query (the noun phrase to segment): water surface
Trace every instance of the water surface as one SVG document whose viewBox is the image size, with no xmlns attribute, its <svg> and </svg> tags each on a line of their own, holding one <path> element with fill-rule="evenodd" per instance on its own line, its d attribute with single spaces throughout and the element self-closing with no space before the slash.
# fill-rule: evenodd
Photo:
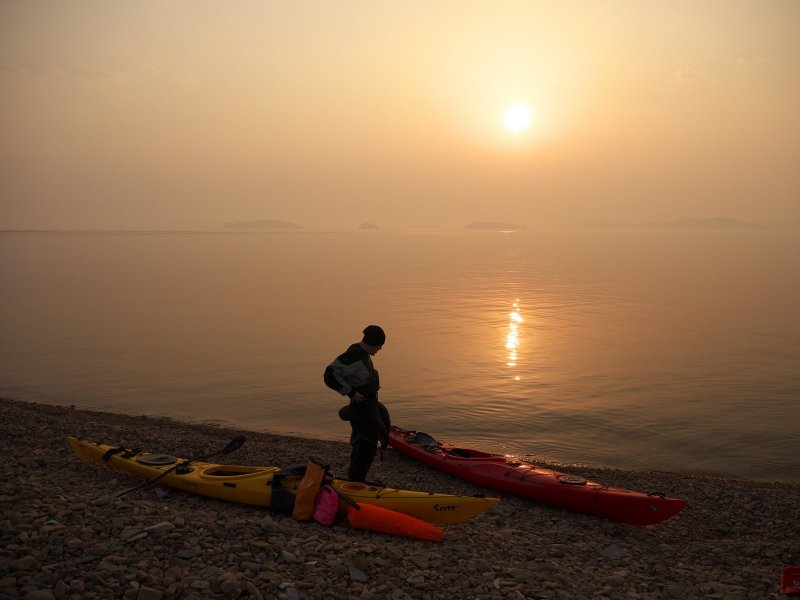
<svg viewBox="0 0 800 600">
<path fill-rule="evenodd" d="M 383 325 L 389 339 L 375 360 L 383 382 L 382 397 L 397 425 L 472 447 L 603 466 L 799 481 L 796 408 L 800 389 L 800 275 L 800 236 L 792 232 L 566 231 L 410 233 L 376 231 L 345 233 L 0 233 L 0 394 L 24 400 L 230 424 L 252 429 L 347 439 L 348 426 L 336 418 L 342 399 L 322 384 L 323 367 L 355 340 L 368 322 Z"/>
</svg>

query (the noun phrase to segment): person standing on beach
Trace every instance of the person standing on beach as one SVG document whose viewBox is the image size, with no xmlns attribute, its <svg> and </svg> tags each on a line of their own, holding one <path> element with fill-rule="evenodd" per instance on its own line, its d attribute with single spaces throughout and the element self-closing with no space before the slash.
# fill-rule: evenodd
<svg viewBox="0 0 800 600">
<path fill-rule="evenodd" d="M 366 475 L 374 459 L 379 441 L 384 449 L 388 442 L 388 433 L 391 427 L 390 418 L 387 408 L 378 400 L 378 391 L 380 387 L 379 375 L 373 364 L 372 359 L 383 347 L 386 337 L 382 327 L 375 325 L 369 325 L 363 331 L 362 341 L 350 345 L 348 349 L 327 366 L 324 372 L 324 381 L 327 386 L 340 394 L 349 398 L 349 403 L 339 411 L 340 419 L 350 422 L 351 428 L 350 446 L 351 450 L 348 479 L 355 481 L 366 481 Z"/>
</svg>

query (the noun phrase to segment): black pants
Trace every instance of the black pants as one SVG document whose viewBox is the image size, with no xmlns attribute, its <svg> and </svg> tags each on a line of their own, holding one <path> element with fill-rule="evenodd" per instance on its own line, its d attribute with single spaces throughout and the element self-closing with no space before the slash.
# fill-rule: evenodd
<svg viewBox="0 0 800 600">
<path fill-rule="evenodd" d="M 361 436 L 356 436 L 351 443 L 351 452 L 350 463 L 348 471 L 348 479 L 355 481 L 366 481 L 367 473 L 375 457 L 377 446 L 377 441 L 373 441 Z"/>
</svg>

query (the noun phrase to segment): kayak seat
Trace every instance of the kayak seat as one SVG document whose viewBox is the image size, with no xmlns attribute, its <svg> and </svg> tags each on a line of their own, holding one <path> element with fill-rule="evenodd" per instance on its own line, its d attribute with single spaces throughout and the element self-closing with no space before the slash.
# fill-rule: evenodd
<svg viewBox="0 0 800 600">
<path fill-rule="evenodd" d="M 204 474 L 212 476 L 224 477 L 239 476 L 244 474 L 243 472 L 239 471 L 220 469 L 216 469 L 212 471 L 208 471 Z"/>
<path fill-rule="evenodd" d="M 458 448 L 450 448 L 447 452 L 453 455 L 466 458 L 471 458 L 475 456 L 475 454 L 466 449 Z"/>
</svg>

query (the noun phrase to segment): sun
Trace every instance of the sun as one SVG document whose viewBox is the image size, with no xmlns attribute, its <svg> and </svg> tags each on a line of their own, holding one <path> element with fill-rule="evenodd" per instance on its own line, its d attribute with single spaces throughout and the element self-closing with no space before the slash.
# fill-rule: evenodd
<svg viewBox="0 0 800 600">
<path fill-rule="evenodd" d="M 507 129 L 514 133 L 520 133 L 529 127 L 532 121 L 532 116 L 530 108 L 526 104 L 520 103 L 516 103 L 509 106 L 504 113 L 504 122 Z"/>
</svg>

